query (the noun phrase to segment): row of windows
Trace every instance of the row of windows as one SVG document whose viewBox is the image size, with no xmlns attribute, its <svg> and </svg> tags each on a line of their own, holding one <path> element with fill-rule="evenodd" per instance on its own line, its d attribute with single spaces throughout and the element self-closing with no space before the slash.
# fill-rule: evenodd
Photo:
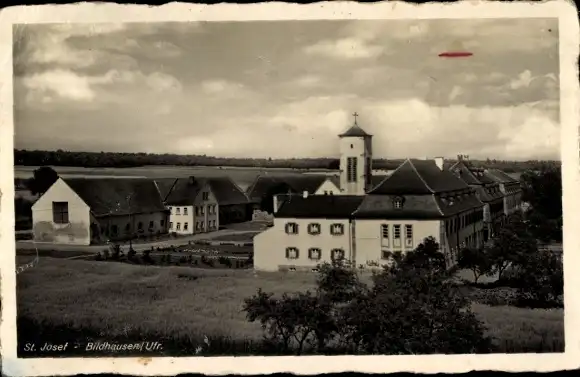
<svg viewBox="0 0 580 377">
<path fill-rule="evenodd" d="M 464 214 L 456 218 L 453 218 L 447 221 L 446 222 L 446 233 L 449 234 L 456 233 L 460 230 L 473 224 L 478 222 L 483 221 L 483 211 L 478 211 Z"/>
<path fill-rule="evenodd" d="M 111 234 L 113 235 L 117 235 L 119 231 L 118 225 L 114 224 L 113 223 L 110 227 Z M 137 230 L 141 232 L 144 228 L 144 226 L 143 222 L 138 222 L 137 225 Z M 150 232 L 155 226 L 155 222 L 153 221 L 149 221 L 149 226 L 148 228 Z M 124 229 L 125 232 L 130 232 L 131 228 L 130 223 L 126 223 Z M 165 224 L 165 220 L 161 220 L 160 223 L 160 227 L 163 228 Z M 102 231 L 104 232 L 107 230 L 103 229 Z"/>
<path fill-rule="evenodd" d="M 383 224 L 381 227 L 381 245 L 384 247 L 388 247 L 392 246 L 396 248 L 401 247 L 401 230 L 402 224 L 396 224 L 392 225 L 392 239 L 393 241 L 391 246 L 391 235 L 390 230 L 391 226 L 387 224 Z M 409 224 L 404 225 L 405 235 L 405 247 L 409 248 L 413 248 L 413 226 Z"/>
<path fill-rule="evenodd" d="M 181 211 L 181 207 L 169 207 L 171 214 L 179 215 L 183 214 L 184 215 L 188 215 L 188 207 L 183 207 L 183 211 Z M 206 214 L 205 213 L 205 207 L 203 206 L 196 206 L 195 209 L 195 213 L 197 216 Z M 208 214 L 215 214 L 216 212 L 216 206 L 214 203 L 213 205 L 209 205 L 207 206 L 208 210 Z"/>
<path fill-rule="evenodd" d="M 286 258 L 288 259 L 295 260 L 300 258 L 300 250 L 295 247 L 286 247 Z M 308 259 L 313 260 L 320 260 L 322 257 L 322 250 L 319 248 L 308 248 Z M 344 258 L 345 256 L 344 250 L 340 248 L 330 249 L 330 255 L 332 260 L 339 260 Z"/>
<path fill-rule="evenodd" d="M 196 225 L 196 230 L 204 230 L 205 228 L 205 224 L 207 224 L 203 221 L 199 221 L 195 223 Z M 210 229 L 214 229 L 216 226 L 216 220 L 212 220 L 208 222 L 208 225 Z M 175 230 L 177 231 L 181 230 L 181 223 L 177 221 Z M 187 231 L 188 229 L 188 223 L 184 221 L 183 226 L 183 231 Z M 173 231 L 173 222 L 169 222 L 169 229 Z"/>
<path fill-rule="evenodd" d="M 331 235 L 344 235 L 344 225 L 336 223 L 337 224 L 331 224 L 329 228 Z M 321 234 L 321 224 L 317 223 L 310 223 L 307 227 L 307 233 L 313 235 L 317 235 Z M 285 231 L 287 234 L 291 234 L 295 235 L 299 233 L 299 224 L 291 222 L 285 225 Z"/>
</svg>

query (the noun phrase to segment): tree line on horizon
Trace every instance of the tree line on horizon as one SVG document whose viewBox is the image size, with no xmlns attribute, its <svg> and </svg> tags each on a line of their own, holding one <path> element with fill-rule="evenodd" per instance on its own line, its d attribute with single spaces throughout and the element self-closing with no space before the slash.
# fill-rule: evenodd
<svg viewBox="0 0 580 377">
<path fill-rule="evenodd" d="M 339 170 L 339 159 L 335 158 L 247 158 L 219 157 L 203 155 L 190 155 L 138 153 L 100 152 L 83 152 L 59 150 L 55 151 L 33 150 L 24 150 L 14 149 L 14 164 L 22 166 L 59 166 L 101 168 L 114 167 L 118 168 L 141 167 L 150 165 L 157 166 L 210 166 L 276 168 L 299 169 L 324 169 Z M 542 170 L 548 167 L 557 167 L 561 165 L 560 161 L 542 160 L 515 161 L 492 159 L 482 160 L 469 160 L 473 165 L 488 168 L 497 168 L 509 173 L 520 172 L 531 170 Z M 373 159 L 373 168 L 391 170 L 396 169 L 405 159 Z M 446 160 L 454 163 L 453 159 Z"/>
</svg>

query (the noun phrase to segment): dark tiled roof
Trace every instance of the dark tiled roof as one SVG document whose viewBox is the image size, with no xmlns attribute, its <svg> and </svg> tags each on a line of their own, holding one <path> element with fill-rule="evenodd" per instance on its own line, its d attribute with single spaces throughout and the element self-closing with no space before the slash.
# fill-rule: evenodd
<svg viewBox="0 0 580 377">
<path fill-rule="evenodd" d="M 368 137 L 373 136 L 367 133 L 359 126 L 356 123 L 345 132 L 339 135 L 339 137 Z"/>
<path fill-rule="evenodd" d="M 357 210 L 352 214 L 356 218 L 413 219 L 418 219 L 439 218 L 443 217 L 443 213 L 439 208 L 433 195 L 404 195 L 404 201 L 403 208 L 399 209 L 394 207 L 394 201 L 399 195 L 371 195 L 366 196 Z"/>
<path fill-rule="evenodd" d="M 274 217 L 283 218 L 323 218 L 348 219 L 361 203 L 364 197 L 360 196 L 332 195 L 313 195 L 305 198 L 295 194 L 283 199 L 282 204 L 276 213 Z"/>
<path fill-rule="evenodd" d="M 209 184 L 213 193 L 214 194 L 219 205 L 223 205 L 246 204 L 249 202 L 248 198 L 244 192 L 240 188 L 230 177 L 225 176 L 223 177 L 215 177 L 207 178 L 207 181 Z"/>
<path fill-rule="evenodd" d="M 398 219 L 438 219 L 450 216 L 476 208 L 480 208 L 484 205 L 477 197 L 473 189 L 466 189 L 461 193 L 456 191 L 454 195 L 424 194 L 426 195 L 367 195 L 353 216 L 357 218 Z M 396 198 L 403 198 L 403 203 L 402 208 L 395 208 L 394 203 Z"/>
<path fill-rule="evenodd" d="M 294 175 L 281 176 L 269 175 L 262 175 L 257 177 L 252 185 L 248 187 L 247 195 L 250 201 L 255 202 L 260 202 L 269 191 L 277 187 L 288 187 L 293 193 L 303 193 L 305 190 L 312 194 L 317 190 L 328 177 L 325 175 L 315 175 L 298 174 Z"/>
<path fill-rule="evenodd" d="M 452 172 L 466 183 L 469 185 L 480 185 L 481 183 L 480 181 L 468 167 L 463 161 L 459 161 L 448 169 Z"/>
<path fill-rule="evenodd" d="M 166 210 L 160 194 L 154 181 L 150 179 L 134 178 L 63 178 L 64 182 L 90 207 L 91 211 L 95 216 L 118 215 L 157 212 Z"/>
<path fill-rule="evenodd" d="M 501 170 L 497 169 L 487 169 L 486 173 L 490 174 L 491 178 L 501 183 L 518 183 L 518 181 L 506 173 Z"/>
<path fill-rule="evenodd" d="M 388 175 L 375 175 L 371 177 L 371 190 L 378 186 L 378 185 L 388 177 Z"/>
<path fill-rule="evenodd" d="M 210 188 L 216 199 L 218 205 L 244 204 L 248 203 L 248 199 L 243 191 L 228 177 L 190 177 L 188 178 L 178 178 L 169 193 L 166 197 L 166 203 L 170 205 L 189 205 L 194 204 L 195 199 L 201 190 L 206 186 Z M 158 182 L 158 186 L 162 185 L 166 189 L 170 184 L 170 179 Z"/>
<path fill-rule="evenodd" d="M 438 167 L 433 160 L 412 160 L 406 159 L 392 174 L 376 187 L 368 193 L 370 194 L 385 195 L 420 195 L 450 191 L 463 190 L 468 187 L 466 183 L 449 171 Z"/>
<path fill-rule="evenodd" d="M 457 195 L 437 195 L 435 198 L 439 206 L 445 217 L 451 216 L 476 208 L 480 208 L 484 206 L 484 203 L 478 198 L 474 189 L 470 189 L 462 193 L 458 193 Z"/>
<path fill-rule="evenodd" d="M 208 184 L 204 179 L 179 178 L 174 180 L 174 184 L 169 193 L 165 198 L 166 205 L 193 205 L 197 196 L 202 189 Z"/>
<path fill-rule="evenodd" d="M 177 178 L 156 178 L 155 181 L 161 196 L 164 201 L 165 201 L 167 197 L 173 188 L 177 181 Z"/>
</svg>

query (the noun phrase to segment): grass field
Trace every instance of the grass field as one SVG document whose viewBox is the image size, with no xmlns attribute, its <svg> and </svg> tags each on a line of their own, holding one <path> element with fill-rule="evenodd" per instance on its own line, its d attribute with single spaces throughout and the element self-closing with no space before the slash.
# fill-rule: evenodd
<svg viewBox="0 0 580 377">
<path fill-rule="evenodd" d="M 171 339 L 182 352 L 187 352 L 184 345 L 199 344 L 205 335 L 212 339 L 227 338 L 242 342 L 257 341 L 262 337 L 259 324 L 248 323 L 242 310 L 243 299 L 254 294 L 258 288 L 277 293 L 300 291 L 314 287 L 315 274 L 254 273 L 250 270 L 206 270 L 181 267 L 132 266 L 127 264 L 44 258 L 38 266 L 18 275 L 18 320 L 28 325 L 28 329 L 18 329 L 26 338 L 46 329 L 63 328 L 113 339 Z M 500 352 L 563 351 L 563 310 L 534 310 L 473 304 L 473 310 L 486 325 Z"/>
</svg>

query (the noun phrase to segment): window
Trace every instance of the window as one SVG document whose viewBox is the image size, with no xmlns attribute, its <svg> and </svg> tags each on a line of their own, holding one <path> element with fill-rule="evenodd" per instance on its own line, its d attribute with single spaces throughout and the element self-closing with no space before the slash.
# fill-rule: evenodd
<svg viewBox="0 0 580 377">
<path fill-rule="evenodd" d="M 203 221 L 201 221 L 200 224 L 200 230 L 204 230 L 205 228 L 206 223 Z"/>
<path fill-rule="evenodd" d="M 348 157 L 347 160 L 347 182 L 356 182 L 357 180 L 357 158 L 355 157 Z"/>
<path fill-rule="evenodd" d="M 320 260 L 321 258 L 321 249 L 317 248 L 310 248 L 309 251 L 309 259 L 314 260 Z"/>
<path fill-rule="evenodd" d="M 53 222 L 57 224 L 69 224 L 68 202 L 53 202 L 52 204 L 53 216 Z"/>
<path fill-rule="evenodd" d="M 178 222 L 176 225 L 176 230 L 180 230 L 180 225 L 182 225 Z"/>
<path fill-rule="evenodd" d="M 176 215 L 180 215 L 180 207 L 176 207 Z"/>
<path fill-rule="evenodd" d="M 393 205 L 395 209 L 401 209 L 403 204 L 403 202 L 402 198 L 395 198 L 393 202 Z"/>
<path fill-rule="evenodd" d="M 150 221 L 149 224 L 149 229 L 153 229 L 154 227 L 154 221 Z"/>
<path fill-rule="evenodd" d="M 381 241 L 381 245 L 384 246 L 388 247 L 390 246 L 389 239 L 389 225 L 384 224 L 382 225 L 381 226 L 381 236 L 382 240 Z"/>
<path fill-rule="evenodd" d="M 205 213 L 205 207 L 202 206 L 201 209 L 201 215 L 204 215 Z"/>
<path fill-rule="evenodd" d="M 173 222 L 169 222 L 169 229 L 173 229 Z"/>
<path fill-rule="evenodd" d="M 413 246 L 413 229 L 412 225 L 405 225 L 405 246 L 409 248 L 412 248 Z"/>
<path fill-rule="evenodd" d="M 188 230 L 188 223 L 186 222 L 185 221 L 183 229 L 184 231 Z"/>
<path fill-rule="evenodd" d="M 396 224 L 398 225 L 393 225 L 394 243 L 394 247 L 401 247 L 401 225 Z"/>
<path fill-rule="evenodd" d="M 342 249 L 332 249 L 331 252 L 331 256 L 332 260 L 340 260 L 344 259 L 344 250 Z"/>
<path fill-rule="evenodd" d="M 188 213 L 188 209 L 189 208 L 185 207 L 183 209 L 183 215 L 187 215 Z"/>
<path fill-rule="evenodd" d="M 321 233 L 320 224 L 316 223 L 312 223 L 308 225 L 308 233 L 312 235 L 317 235 Z"/>
<path fill-rule="evenodd" d="M 205 200 L 209 200 L 209 192 L 203 192 L 202 195 L 202 200 L 207 201 Z"/>
<path fill-rule="evenodd" d="M 163 228 L 165 224 L 165 220 L 160 220 L 160 226 Z"/>
<path fill-rule="evenodd" d="M 173 208 L 171 205 L 169 208 L 170 214 L 173 214 Z"/>
<path fill-rule="evenodd" d="M 143 223 L 142 222 L 138 222 L 138 230 L 142 230 L 143 228 Z"/>
<path fill-rule="evenodd" d="M 324 195 L 328 195 L 328 191 L 326 190 L 324 190 Z"/>
<path fill-rule="evenodd" d="M 343 235 L 344 233 L 344 228 L 343 224 L 331 224 L 330 227 L 330 233 L 333 235 Z"/>
<path fill-rule="evenodd" d="M 287 248 L 286 249 L 286 258 L 289 259 L 298 259 L 299 255 L 299 251 L 297 248 L 293 247 L 289 247 Z"/>
<path fill-rule="evenodd" d="M 297 223 L 287 223 L 285 226 L 285 232 L 288 234 L 298 234 L 298 228 L 299 228 Z"/>
<path fill-rule="evenodd" d="M 113 235 L 117 235 L 118 231 L 118 226 L 116 225 L 112 225 L 111 228 L 111 234 Z"/>
</svg>

